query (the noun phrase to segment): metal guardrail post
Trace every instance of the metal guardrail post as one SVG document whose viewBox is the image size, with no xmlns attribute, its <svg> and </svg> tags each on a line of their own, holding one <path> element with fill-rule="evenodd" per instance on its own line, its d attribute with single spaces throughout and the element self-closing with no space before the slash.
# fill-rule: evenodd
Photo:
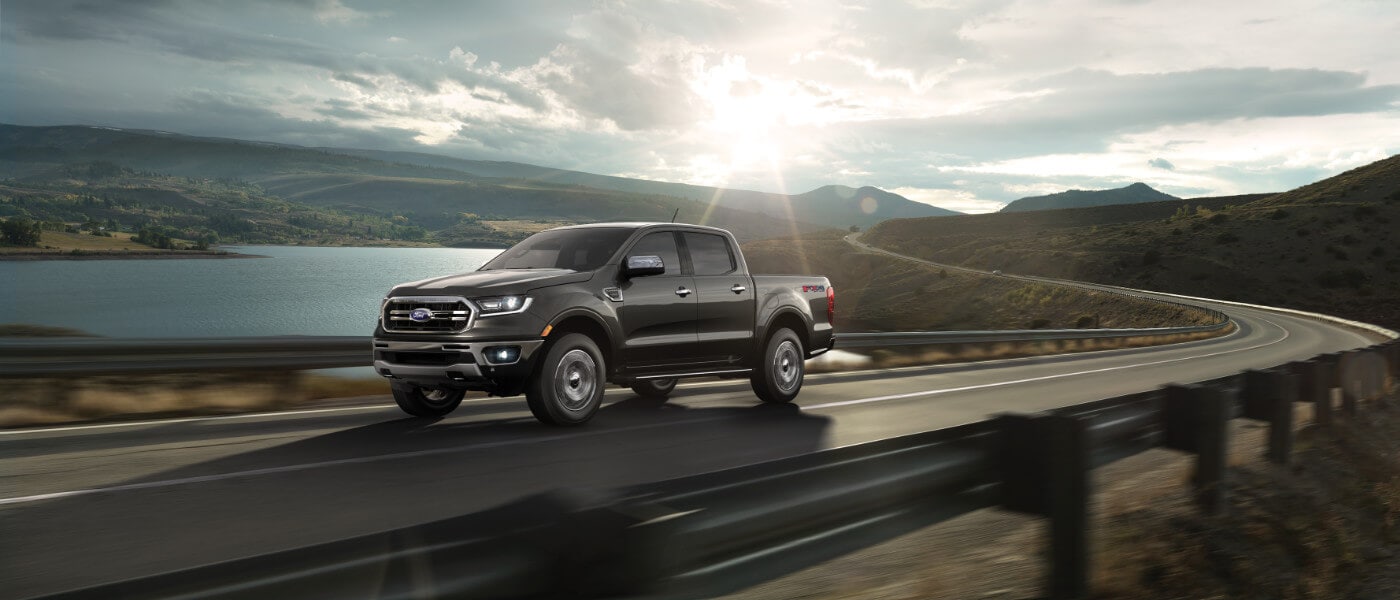
<svg viewBox="0 0 1400 600">
<path fill-rule="evenodd" d="M 1298 375 L 1299 389 L 1298 401 L 1312 404 L 1314 408 L 1313 422 L 1319 426 L 1328 427 L 1332 424 L 1331 397 L 1325 373 L 1326 366 L 1317 358 L 1289 364 L 1294 374 Z"/>
<path fill-rule="evenodd" d="M 1294 403 L 1297 397 L 1296 375 L 1280 370 L 1258 371 L 1246 371 L 1242 394 L 1245 418 L 1269 422 L 1268 448 L 1265 455 L 1270 462 L 1283 465 L 1289 464 L 1293 447 Z"/>
<path fill-rule="evenodd" d="M 1193 481 L 1197 503 L 1205 514 L 1217 514 L 1224 508 L 1228 454 L 1228 424 L 1231 414 L 1231 400 L 1228 394 L 1215 388 L 1200 386 L 1167 386 L 1163 412 L 1164 444 L 1168 448 L 1195 453 L 1197 457 Z"/>
<path fill-rule="evenodd" d="M 1349 418 L 1356 418 L 1358 407 L 1358 396 L 1362 393 L 1360 381 L 1354 381 L 1348 375 L 1351 370 L 1349 366 L 1362 360 L 1362 350 L 1353 350 L 1339 354 L 1334 370 L 1336 374 L 1338 387 L 1342 397 L 1341 406 L 1342 414 Z"/>
<path fill-rule="evenodd" d="M 1091 465 L 1090 421 L 1086 418 L 1066 415 L 1026 415 L 1008 414 L 998 417 L 1002 439 L 1002 506 L 1008 509 L 1048 517 L 1050 521 L 1050 532 L 1048 596 L 1053 599 L 1083 598 L 1089 593 L 1089 506 Z"/>
<path fill-rule="evenodd" d="M 1386 359 L 1388 370 L 1392 383 L 1400 382 L 1400 340 L 1393 340 L 1384 345 L 1384 355 Z"/>
</svg>

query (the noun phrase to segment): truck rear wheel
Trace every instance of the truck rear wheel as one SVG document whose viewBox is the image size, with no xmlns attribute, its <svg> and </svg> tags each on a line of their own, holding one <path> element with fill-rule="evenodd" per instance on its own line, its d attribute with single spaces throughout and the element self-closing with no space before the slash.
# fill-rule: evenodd
<svg viewBox="0 0 1400 600">
<path fill-rule="evenodd" d="M 581 425 L 592 418 L 601 404 L 606 383 L 606 370 L 602 355 L 594 341 L 584 334 L 569 333 L 554 341 L 548 348 L 536 374 L 528 383 L 526 389 L 527 402 L 532 413 L 538 420 L 547 424 L 563 426 Z"/>
<path fill-rule="evenodd" d="M 638 380 L 630 386 L 633 391 L 641 396 L 649 398 L 667 398 L 676 386 L 678 381 L 676 378 L 664 378 L 662 379 L 652 379 Z"/>
<path fill-rule="evenodd" d="M 446 415 L 456 409 L 464 398 L 465 392 L 461 390 L 430 389 L 403 383 L 392 383 L 391 389 L 396 402 L 404 412 L 417 417 L 440 417 Z"/>
<path fill-rule="evenodd" d="M 765 402 L 776 403 L 790 403 L 798 394 L 802 385 L 805 372 L 805 365 L 801 341 L 791 329 L 781 327 L 767 340 L 760 363 L 751 375 L 751 385 L 756 395 Z"/>
</svg>

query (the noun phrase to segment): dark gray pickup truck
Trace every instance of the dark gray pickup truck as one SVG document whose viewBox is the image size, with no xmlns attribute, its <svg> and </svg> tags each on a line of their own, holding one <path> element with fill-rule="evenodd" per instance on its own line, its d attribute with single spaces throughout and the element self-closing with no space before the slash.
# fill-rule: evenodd
<svg viewBox="0 0 1400 600">
<path fill-rule="evenodd" d="M 639 395 L 665 398 L 681 377 L 748 377 L 757 396 L 767 402 L 788 402 L 797 396 L 803 382 L 805 360 L 829 350 L 833 344 L 834 290 L 824 276 L 751 276 L 737 243 L 728 231 L 692 225 L 647 223 L 606 223 L 556 228 L 533 235 L 472 272 L 397 285 L 383 301 L 373 343 L 374 369 L 391 381 L 394 396 L 401 409 L 414 416 L 437 417 L 455 410 L 468 390 L 503 396 L 525 395 L 534 417 L 547 424 L 574 425 L 588 421 L 599 408 L 607 381 L 630 388 Z"/>
</svg>

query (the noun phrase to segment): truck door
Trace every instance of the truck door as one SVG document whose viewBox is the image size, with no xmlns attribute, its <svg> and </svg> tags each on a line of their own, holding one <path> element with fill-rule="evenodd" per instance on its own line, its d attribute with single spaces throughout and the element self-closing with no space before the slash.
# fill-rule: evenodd
<svg viewBox="0 0 1400 600">
<path fill-rule="evenodd" d="M 752 280 L 748 273 L 740 272 L 735 254 L 738 250 L 732 247 L 727 237 L 715 234 L 695 232 L 683 232 L 683 238 L 693 273 L 694 285 L 699 297 L 697 325 L 698 359 L 710 366 L 731 366 L 741 364 L 751 347 L 755 332 L 756 304 Z"/>
<path fill-rule="evenodd" d="M 662 257 L 665 273 L 620 280 L 618 284 L 623 300 L 617 304 L 618 321 L 626 337 L 622 345 L 624 364 L 632 371 L 665 370 L 667 366 L 693 362 L 695 358 L 697 295 L 693 278 L 683 272 L 676 232 L 664 231 L 644 235 L 623 256 L 653 255 Z"/>
</svg>

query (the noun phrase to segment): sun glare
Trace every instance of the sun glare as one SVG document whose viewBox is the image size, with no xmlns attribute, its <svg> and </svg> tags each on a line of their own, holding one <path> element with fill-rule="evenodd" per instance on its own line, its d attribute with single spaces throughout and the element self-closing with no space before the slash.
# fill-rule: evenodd
<svg viewBox="0 0 1400 600">
<path fill-rule="evenodd" d="M 793 126 L 820 122 L 822 118 L 816 101 L 806 93 L 786 82 L 773 81 L 753 76 L 742 57 L 726 57 L 723 61 L 698 73 L 692 88 L 704 102 L 707 113 L 702 119 L 697 132 L 706 138 L 716 153 L 727 159 L 731 173 L 771 172 L 776 179 L 789 145 L 783 137 L 786 130 Z"/>
</svg>

